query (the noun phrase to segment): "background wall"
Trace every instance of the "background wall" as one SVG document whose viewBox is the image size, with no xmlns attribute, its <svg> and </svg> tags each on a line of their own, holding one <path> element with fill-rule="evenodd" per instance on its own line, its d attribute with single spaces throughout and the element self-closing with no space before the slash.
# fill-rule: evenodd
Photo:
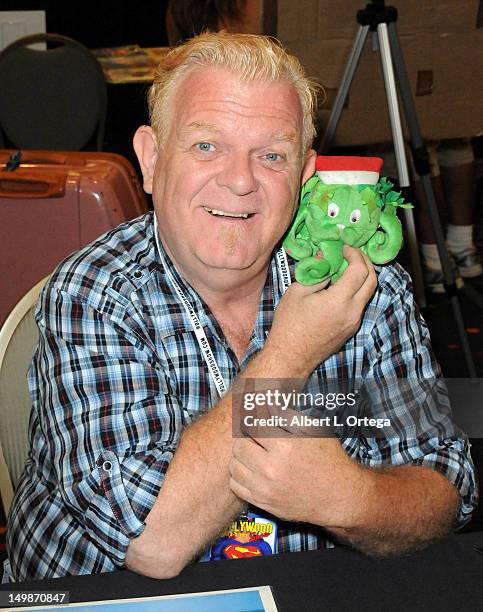
<svg viewBox="0 0 483 612">
<path fill-rule="evenodd" d="M 483 80 L 481 76 L 481 59 L 483 55 L 483 3 L 479 0 L 388 0 L 387 4 L 398 8 L 397 29 L 415 102 L 423 137 L 430 138 L 473 137 L 483 130 Z M 322 125 L 326 122 L 359 27 L 356 19 L 357 11 L 366 7 L 367 0 L 297 0 L 278 0 L 278 37 L 302 62 L 310 74 L 318 79 L 325 88 L 327 97 L 325 102 L 321 100 L 319 113 Z M 369 33 L 337 133 L 335 145 L 365 144 L 391 140 L 380 54 L 371 50 L 373 34 Z"/>
<path fill-rule="evenodd" d="M 61 34 L 75 38 L 89 48 L 116 46 L 136 43 L 143 47 L 167 46 L 167 39 L 165 21 L 168 0 L 156 0 L 156 2 L 129 2 L 106 0 L 95 2 L 81 2 L 77 0 L 64 1 L 60 0 L 28 1 L 24 0 L 2 0 L 0 10 L 45 10 L 47 31 Z"/>
</svg>

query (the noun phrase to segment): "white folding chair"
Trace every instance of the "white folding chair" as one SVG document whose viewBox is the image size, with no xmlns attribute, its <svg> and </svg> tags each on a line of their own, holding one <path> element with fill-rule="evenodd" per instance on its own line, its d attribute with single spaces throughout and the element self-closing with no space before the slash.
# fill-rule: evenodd
<svg viewBox="0 0 483 612">
<path fill-rule="evenodd" d="M 38 340 L 38 332 L 34 316 L 34 311 L 42 288 L 48 277 L 46 277 L 29 290 L 13 309 L 0 330 L 0 491 L 5 512 L 8 514 L 13 497 L 13 491 L 23 470 L 28 452 L 28 424 L 31 407 L 31 401 L 26 378 L 27 370 Z"/>
</svg>

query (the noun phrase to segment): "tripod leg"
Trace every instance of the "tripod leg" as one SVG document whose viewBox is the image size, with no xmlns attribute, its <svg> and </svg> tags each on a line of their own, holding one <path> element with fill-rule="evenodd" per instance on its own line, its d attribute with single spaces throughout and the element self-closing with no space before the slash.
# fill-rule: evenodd
<svg viewBox="0 0 483 612">
<path fill-rule="evenodd" d="M 427 156 L 427 152 L 422 139 L 418 121 L 412 98 L 410 86 L 406 71 L 402 54 L 394 25 L 392 23 L 388 29 L 389 38 L 402 102 L 410 136 L 411 147 L 414 152 L 415 168 L 421 180 L 428 206 L 428 210 L 442 266 L 445 283 L 451 287 L 454 285 L 454 275 L 449 260 L 438 210 L 431 182 L 430 169 Z"/>
<path fill-rule="evenodd" d="M 422 139 L 409 83 L 403 57 L 394 23 L 390 23 L 387 32 L 398 81 L 399 90 L 409 131 L 412 150 L 414 154 L 415 168 L 421 180 L 426 199 L 431 222 L 441 262 L 446 293 L 450 298 L 461 343 L 470 377 L 476 377 L 476 372 L 470 349 L 457 292 L 454 274 L 449 259 L 431 180 L 427 152 Z"/>
<path fill-rule="evenodd" d="M 369 30 L 369 26 L 360 26 L 343 75 L 341 81 L 328 122 L 320 148 L 320 153 L 327 153 L 330 149 L 333 143 L 335 134 L 340 118 L 356 69 L 358 65 L 365 41 Z"/>
<path fill-rule="evenodd" d="M 404 140 L 400 114 L 390 46 L 389 45 L 387 23 L 379 23 L 377 31 L 382 65 L 389 113 L 400 187 L 409 187 L 409 177 Z M 412 274 L 416 299 L 421 308 L 426 305 L 422 270 L 412 208 L 404 210 L 407 232 L 409 253 L 412 265 Z"/>
</svg>

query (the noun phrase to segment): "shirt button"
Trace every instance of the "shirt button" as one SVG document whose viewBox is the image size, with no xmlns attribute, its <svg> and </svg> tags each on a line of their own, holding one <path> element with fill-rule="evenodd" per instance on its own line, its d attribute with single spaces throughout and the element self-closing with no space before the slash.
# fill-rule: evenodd
<svg viewBox="0 0 483 612">
<path fill-rule="evenodd" d="M 109 461 L 104 461 L 102 465 L 103 470 L 107 472 L 110 472 L 112 469 L 112 463 Z"/>
<path fill-rule="evenodd" d="M 135 271 L 133 275 L 134 278 L 138 279 L 142 277 L 142 272 L 138 270 L 139 271 Z"/>
</svg>

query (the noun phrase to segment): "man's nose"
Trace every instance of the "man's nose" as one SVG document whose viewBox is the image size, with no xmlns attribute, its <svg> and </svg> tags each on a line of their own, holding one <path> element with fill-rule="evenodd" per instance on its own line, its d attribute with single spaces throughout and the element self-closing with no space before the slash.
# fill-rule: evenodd
<svg viewBox="0 0 483 612">
<path fill-rule="evenodd" d="M 249 155 L 243 154 L 238 155 L 229 155 L 225 161 L 223 168 L 217 177 L 217 184 L 222 187 L 226 187 L 236 195 L 246 195 L 258 189 L 258 181 L 255 176 L 253 166 L 254 162 Z"/>
</svg>

